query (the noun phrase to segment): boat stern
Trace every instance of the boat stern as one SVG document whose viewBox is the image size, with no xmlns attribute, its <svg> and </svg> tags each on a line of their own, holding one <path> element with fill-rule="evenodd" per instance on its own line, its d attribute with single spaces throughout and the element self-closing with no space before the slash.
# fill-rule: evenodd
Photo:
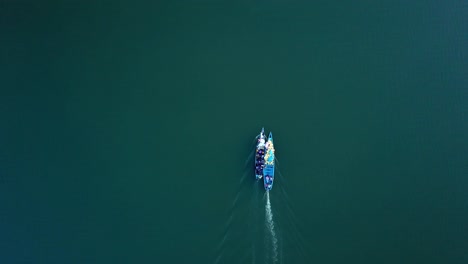
<svg viewBox="0 0 468 264">
<path fill-rule="evenodd" d="M 266 191 L 268 191 L 272 189 L 273 185 L 274 177 L 267 173 L 268 174 L 263 173 L 265 174 L 264 181 L 264 187 Z"/>
</svg>

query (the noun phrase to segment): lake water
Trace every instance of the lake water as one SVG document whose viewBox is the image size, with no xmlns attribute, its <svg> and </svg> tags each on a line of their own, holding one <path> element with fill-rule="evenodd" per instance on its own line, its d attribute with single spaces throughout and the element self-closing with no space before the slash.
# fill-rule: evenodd
<svg viewBox="0 0 468 264">
<path fill-rule="evenodd" d="M 0 5 L 0 81 L 0 263 L 468 263 L 468 73 L 468 6 L 465 1 L 304 1 L 199 1 L 156 1 L 152 4 L 137 4 L 131 1 L 101 3 L 76 1 L 48 2 L 7 1 Z M 254 138 L 263 126 L 274 134 L 277 159 L 276 178 L 273 190 L 268 195 L 254 178 L 253 163 Z"/>
</svg>

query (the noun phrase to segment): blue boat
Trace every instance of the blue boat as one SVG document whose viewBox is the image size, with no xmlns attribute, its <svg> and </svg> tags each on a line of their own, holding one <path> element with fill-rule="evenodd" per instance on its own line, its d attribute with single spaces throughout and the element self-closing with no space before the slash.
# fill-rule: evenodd
<svg viewBox="0 0 468 264">
<path fill-rule="evenodd" d="M 263 127 L 260 133 L 257 137 L 257 142 L 255 154 L 255 175 L 257 180 L 262 178 L 263 176 L 263 171 L 265 162 L 264 158 L 265 154 L 265 141 L 266 137 L 264 132 L 264 128 Z"/>
<path fill-rule="evenodd" d="M 268 191 L 272 189 L 274 180 L 275 160 L 275 152 L 272 133 L 270 132 L 268 139 L 265 145 L 266 150 L 265 153 L 264 159 L 265 161 L 265 165 L 263 170 L 264 182 L 264 189 Z"/>
</svg>

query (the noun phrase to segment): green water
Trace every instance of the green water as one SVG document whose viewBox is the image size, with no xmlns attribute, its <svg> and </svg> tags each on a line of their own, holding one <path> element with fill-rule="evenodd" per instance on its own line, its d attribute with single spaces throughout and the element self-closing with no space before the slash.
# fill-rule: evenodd
<svg viewBox="0 0 468 264">
<path fill-rule="evenodd" d="M 156 1 L 152 4 L 136 4 L 131 1 L 110 2 L 56 1 L 4 1 L 0 6 L 0 263 L 450 263 L 468 263 L 468 118 L 468 53 L 468 6 L 462 1 L 267 1 Z M 260 183 L 255 182 L 252 164 L 253 140 L 263 126 L 274 134 L 278 164 L 275 185 L 270 193 L 271 216 L 266 208 L 268 200 Z M 272 216 L 276 248 L 268 220 Z"/>
</svg>

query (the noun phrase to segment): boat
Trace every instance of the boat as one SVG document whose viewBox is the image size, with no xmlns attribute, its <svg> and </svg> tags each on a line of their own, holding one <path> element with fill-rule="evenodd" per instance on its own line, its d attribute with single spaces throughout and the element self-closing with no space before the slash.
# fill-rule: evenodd
<svg viewBox="0 0 468 264">
<path fill-rule="evenodd" d="M 263 172 L 265 160 L 264 161 L 265 151 L 265 141 L 266 137 L 264 132 L 264 128 L 263 127 L 260 133 L 257 137 L 257 143 L 255 153 L 255 175 L 257 180 L 262 178 L 263 176 Z"/>
<path fill-rule="evenodd" d="M 272 133 L 270 131 L 268 139 L 265 145 L 266 151 L 265 149 L 265 154 L 264 158 L 265 164 L 263 171 L 264 184 L 264 188 L 268 191 L 272 189 L 273 185 L 274 178 L 275 162 L 275 152 Z"/>
</svg>

